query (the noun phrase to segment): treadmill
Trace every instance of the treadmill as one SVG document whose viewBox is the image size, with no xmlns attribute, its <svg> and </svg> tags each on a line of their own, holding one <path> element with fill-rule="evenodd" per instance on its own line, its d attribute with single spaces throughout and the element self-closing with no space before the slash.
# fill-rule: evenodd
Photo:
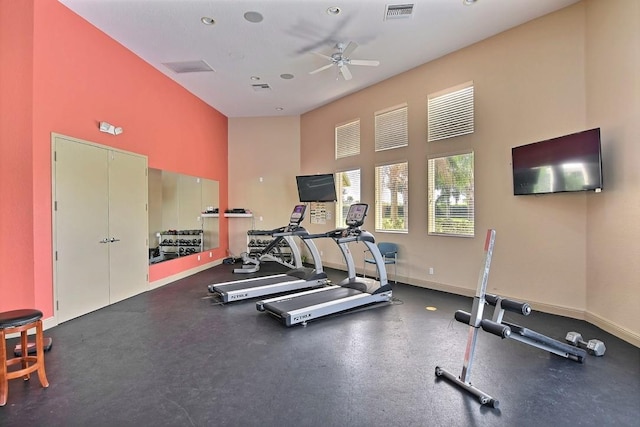
<svg viewBox="0 0 640 427">
<path fill-rule="evenodd" d="M 263 300 L 256 302 L 257 311 L 264 311 L 279 319 L 287 326 L 299 324 L 306 326 L 307 321 L 360 307 L 391 301 L 392 297 L 392 288 L 388 282 L 384 260 L 375 242 L 374 236 L 370 233 L 361 229 L 368 210 L 368 204 L 352 204 L 349 210 L 346 221 L 347 228 L 334 230 L 321 234 L 308 235 L 303 237 L 303 241 L 319 238 L 332 238 L 338 245 L 344 257 L 348 271 L 348 277 L 337 285 L 330 286 Z M 378 272 L 379 281 L 357 277 L 354 262 L 348 247 L 349 242 L 361 242 L 365 244 L 375 259 Z"/>
<path fill-rule="evenodd" d="M 231 302 L 268 295 L 276 294 L 323 286 L 329 283 L 328 277 L 323 269 L 318 250 L 312 240 L 302 239 L 308 249 L 314 261 L 314 268 L 301 267 L 289 270 L 287 273 L 218 283 L 208 285 L 209 292 L 219 295 L 223 303 Z M 271 233 L 274 238 L 273 245 L 277 245 L 282 238 L 296 236 L 302 238 L 310 233 L 299 224 L 303 221 L 307 205 L 296 205 L 293 210 L 288 225 L 275 230 Z"/>
</svg>

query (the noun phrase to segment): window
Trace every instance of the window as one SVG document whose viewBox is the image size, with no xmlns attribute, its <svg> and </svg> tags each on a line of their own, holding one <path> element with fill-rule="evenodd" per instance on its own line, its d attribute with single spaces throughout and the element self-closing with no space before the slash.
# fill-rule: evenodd
<svg viewBox="0 0 640 427">
<path fill-rule="evenodd" d="M 377 166 L 375 170 L 375 227 L 376 231 L 393 231 L 408 232 L 408 162 L 399 163 Z"/>
<path fill-rule="evenodd" d="M 360 153 L 360 122 L 359 119 L 345 124 L 339 125 L 335 127 L 335 151 L 336 159 L 357 155 Z"/>
<path fill-rule="evenodd" d="M 346 215 L 351 205 L 356 203 L 360 203 L 360 169 L 355 169 L 336 173 L 336 188 L 338 199 L 336 209 L 336 228 L 346 227 Z"/>
<path fill-rule="evenodd" d="M 473 82 L 468 82 L 463 84 L 434 94 L 428 95 L 427 118 L 428 126 L 428 140 L 429 142 L 467 134 L 474 132 L 474 91 Z"/>
<path fill-rule="evenodd" d="M 473 237 L 475 228 L 474 223 L 474 152 L 436 157 L 428 159 L 428 234 L 434 234 Z"/>
<path fill-rule="evenodd" d="M 408 129 L 407 120 L 408 110 L 406 104 L 375 113 L 375 151 L 380 151 L 408 146 Z"/>
</svg>

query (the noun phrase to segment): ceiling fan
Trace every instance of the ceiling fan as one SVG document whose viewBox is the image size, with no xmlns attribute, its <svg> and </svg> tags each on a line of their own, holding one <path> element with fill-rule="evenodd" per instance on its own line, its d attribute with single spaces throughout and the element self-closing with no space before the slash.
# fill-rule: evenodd
<svg viewBox="0 0 640 427">
<path fill-rule="evenodd" d="M 358 46 L 356 43 L 351 41 L 346 46 L 342 43 L 338 43 L 336 47 L 338 50 L 330 56 L 325 55 L 314 51 L 313 53 L 330 61 L 331 63 L 310 72 L 309 74 L 314 74 L 332 67 L 337 66 L 340 73 L 346 81 L 352 79 L 352 75 L 347 65 L 373 66 L 377 66 L 381 63 L 376 60 L 371 60 L 351 59 L 350 56 Z"/>
</svg>

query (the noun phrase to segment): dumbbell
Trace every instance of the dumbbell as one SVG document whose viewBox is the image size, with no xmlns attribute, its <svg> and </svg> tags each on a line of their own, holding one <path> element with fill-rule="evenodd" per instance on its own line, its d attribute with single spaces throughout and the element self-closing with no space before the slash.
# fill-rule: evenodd
<svg viewBox="0 0 640 427">
<path fill-rule="evenodd" d="M 605 344 L 601 341 L 596 339 L 592 339 L 587 342 L 584 341 L 580 333 L 574 332 L 568 332 L 565 339 L 569 344 L 585 349 L 590 354 L 596 356 L 603 356 L 606 350 Z"/>
</svg>

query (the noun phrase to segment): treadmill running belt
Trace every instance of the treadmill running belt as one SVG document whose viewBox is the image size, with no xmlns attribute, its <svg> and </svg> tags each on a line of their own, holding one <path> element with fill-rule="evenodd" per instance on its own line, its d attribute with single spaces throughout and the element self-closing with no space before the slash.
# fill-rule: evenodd
<svg viewBox="0 0 640 427">
<path fill-rule="evenodd" d="M 340 287 L 318 292 L 304 295 L 287 299 L 264 304 L 265 310 L 271 312 L 279 314 L 287 312 L 337 300 L 351 296 L 363 294 L 363 292 L 349 288 Z"/>
<path fill-rule="evenodd" d="M 296 277 L 285 275 L 278 275 L 274 276 L 267 276 L 260 280 L 256 280 L 233 282 L 213 286 L 213 289 L 220 292 L 228 292 L 246 289 L 250 289 L 274 284 L 283 283 L 294 281 L 299 281 L 300 279 Z"/>
</svg>

